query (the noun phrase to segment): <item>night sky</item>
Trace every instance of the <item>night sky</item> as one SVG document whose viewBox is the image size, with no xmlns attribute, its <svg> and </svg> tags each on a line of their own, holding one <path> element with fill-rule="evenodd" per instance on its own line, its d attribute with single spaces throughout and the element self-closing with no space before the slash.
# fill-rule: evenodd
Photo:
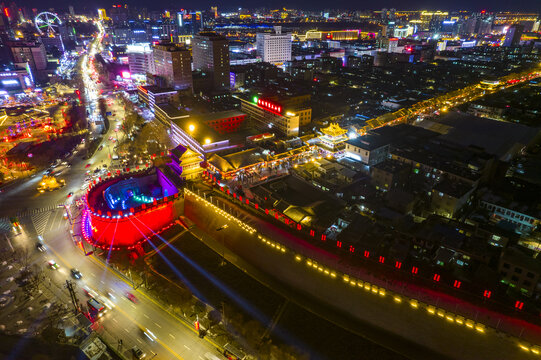
<svg viewBox="0 0 541 360">
<path fill-rule="evenodd" d="M 117 3 L 127 3 L 134 6 L 158 10 L 160 9 L 177 7 L 202 9 L 215 5 L 222 9 L 230 10 L 240 7 L 252 8 L 263 7 L 277 8 L 279 4 L 284 4 L 288 8 L 298 8 L 313 9 L 338 8 L 362 10 L 367 9 L 377 10 L 384 7 L 408 10 L 438 9 L 445 10 L 468 10 L 507 11 L 541 11 L 541 0 L 493 0 L 489 1 L 483 0 L 456 0 L 452 1 L 438 0 L 385 0 L 379 1 L 327 0 L 290 0 L 286 1 L 264 0 L 233 0 L 229 1 L 217 0 L 183 0 L 179 1 L 163 0 L 138 0 L 122 1 L 118 0 Z M 95 1 L 85 1 L 83 6 L 81 0 L 15 0 L 19 6 L 36 7 L 42 9 L 48 5 L 58 9 L 73 5 L 77 8 L 85 7 L 89 8 L 108 7 L 115 2 L 99 0 Z"/>
</svg>

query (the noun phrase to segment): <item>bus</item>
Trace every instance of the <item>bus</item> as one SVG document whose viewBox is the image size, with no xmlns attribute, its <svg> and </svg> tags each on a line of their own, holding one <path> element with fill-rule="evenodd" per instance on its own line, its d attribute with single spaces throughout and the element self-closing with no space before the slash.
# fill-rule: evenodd
<svg viewBox="0 0 541 360">
<path fill-rule="evenodd" d="M 96 299 L 92 297 L 87 302 L 88 307 L 90 316 L 94 319 L 98 319 L 98 318 L 102 317 L 107 310 L 105 306 L 97 300 Z"/>
</svg>

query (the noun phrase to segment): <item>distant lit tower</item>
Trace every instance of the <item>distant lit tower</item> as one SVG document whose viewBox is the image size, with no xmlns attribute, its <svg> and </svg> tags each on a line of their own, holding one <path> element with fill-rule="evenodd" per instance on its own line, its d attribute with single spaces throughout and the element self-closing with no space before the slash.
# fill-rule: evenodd
<svg viewBox="0 0 541 360">
<path fill-rule="evenodd" d="M 99 21 L 100 20 L 105 20 L 109 19 L 107 17 L 106 10 L 103 8 L 97 10 L 98 14 Z"/>
<path fill-rule="evenodd" d="M 524 31 L 524 26 L 519 24 L 515 24 L 511 26 L 510 26 L 506 34 L 503 44 L 504 47 L 514 47 L 519 45 L 520 43 L 521 37 Z"/>
<path fill-rule="evenodd" d="M 383 8 L 381 11 L 381 20 L 387 20 L 387 10 L 388 12 L 387 8 Z"/>
<path fill-rule="evenodd" d="M 69 8 L 69 12 L 70 16 L 73 16 L 71 17 L 75 16 L 74 8 L 73 5 L 70 5 Z"/>
<path fill-rule="evenodd" d="M 211 10 L 214 14 L 215 19 L 219 18 L 218 17 L 218 10 L 217 6 L 213 6 L 212 8 L 211 6 Z"/>
</svg>

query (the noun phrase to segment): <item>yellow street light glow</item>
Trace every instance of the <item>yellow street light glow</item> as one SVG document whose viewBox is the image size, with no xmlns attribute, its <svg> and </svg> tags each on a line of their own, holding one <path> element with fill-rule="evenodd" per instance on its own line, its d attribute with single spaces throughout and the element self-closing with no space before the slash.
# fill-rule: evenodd
<svg viewBox="0 0 541 360">
<path fill-rule="evenodd" d="M 411 307 L 416 308 L 418 308 L 418 304 L 417 300 L 410 300 L 410 303 Z"/>
<path fill-rule="evenodd" d="M 539 349 L 534 347 L 533 347 L 529 350 L 531 350 L 531 352 L 537 355 L 541 354 L 540 353 Z"/>
<path fill-rule="evenodd" d="M 210 138 L 206 138 L 204 141 L 206 145 L 207 143 L 207 145 L 211 143 L 211 139 Z"/>
<path fill-rule="evenodd" d="M 297 261 L 301 261 L 302 258 L 300 257 L 302 256 L 296 255 L 295 258 Z"/>
<path fill-rule="evenodd" d="M 466 326 L 473 329 L 474 328 L 474 324 L 473 321 L 469 320 L 467 321 L 466 322 Z"/>
<path fill-rule="evenodd" d="M 195 125 L 191 124 L 188 126 L 189 133 L 190 132 L 194 132 L 195 128 Z"/>
<path fill-rule="evenodd" d="M 370 291 L 371 287 L 369 283 L 365 283 L 364 288 L 366 289 L 364 290 Z"/>
<path fill-rule="evenodd" d="M 519 347 L 524 350 L 526 351 L 530 351 L 530 348 L 528 346 L 521 344 L 519 344 Z"/>
<path fill-rule="evenodd" d="M 396 296 L 395 295 L 394 300 L 396 303 L 401 303 L 402 301 L 402 299 L 400 297 Z"/>
<path fill-rule="evenodd" d="M 479 332 L 484 333 L 485 331 L 485 329 L 483 325 L 478 325 L 474 328 Z"/>
<path fill-rule="evenodd" d="M 428 308 L 427 306 L 427 311 L 428 313 L 433 315 L 434 313 L 435 315 L 435 311 L 434 307 L 430 306 Z"/>
<path fill-rule="evenodd" d="M 380 287 L 379 294 L 381 296 L 385 296 L 386 294 L 386 293 L 385 289 L 381 288 Z"/>
</svg>

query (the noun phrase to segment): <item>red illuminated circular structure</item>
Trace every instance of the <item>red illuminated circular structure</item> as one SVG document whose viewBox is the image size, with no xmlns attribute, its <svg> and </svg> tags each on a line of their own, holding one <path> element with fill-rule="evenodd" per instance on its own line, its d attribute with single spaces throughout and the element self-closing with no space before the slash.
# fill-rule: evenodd
<svg viewBox="0 0 541 360">
<path fill-rule="evenodd" d="M 96 247 L 109 250 L 119 250 L 123 249 L 132 250 L 137 248 L 154 235 L 159 233 L 172 224 L 180 215 L 182 195 L 179 188 L 158 168 L 152 168 L 141 171 L 120 173 L 115 176 L 110 175 L 91 184 L 85 198 L 87 208 L 83 214 L 82 221 L 82 233 L 86 242 Z"/>
</svg>

